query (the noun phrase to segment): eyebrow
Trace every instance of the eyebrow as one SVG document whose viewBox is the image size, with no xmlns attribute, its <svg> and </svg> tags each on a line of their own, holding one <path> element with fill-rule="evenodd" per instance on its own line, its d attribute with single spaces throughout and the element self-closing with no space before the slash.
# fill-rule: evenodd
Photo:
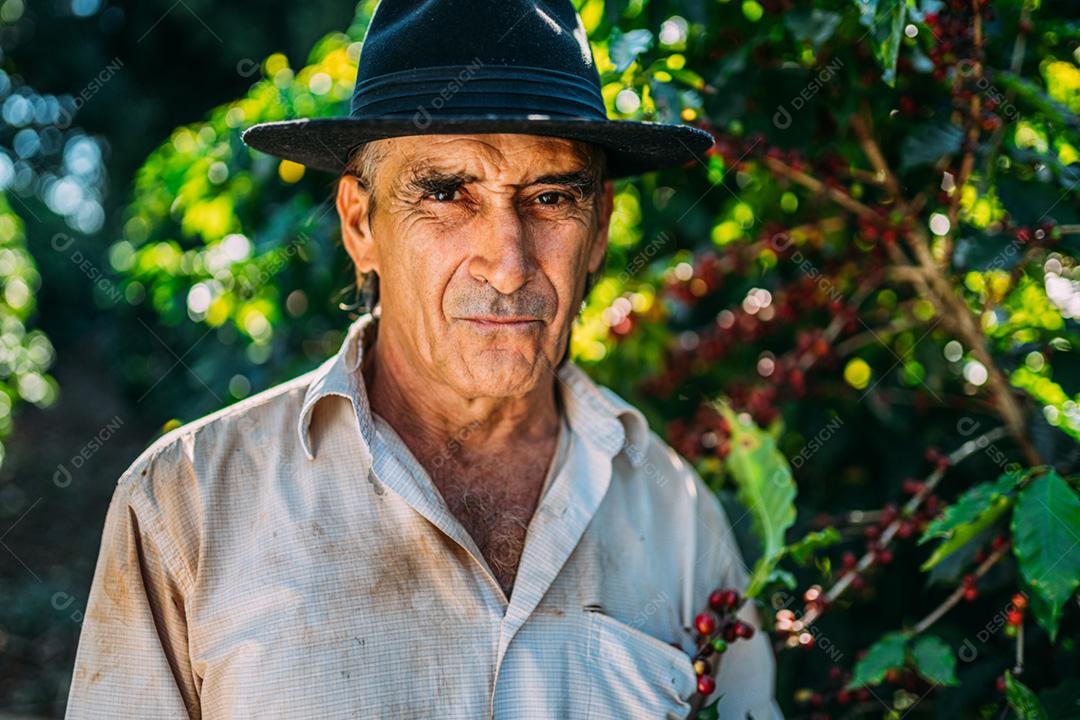
<svg viewBox="0 0 1080 720">
<path fill-rule="evenodd" d="M 412 193 L 427 194 L 439 192 L 453 191 L 459 186 L 475 182 L 478 178 L 473 175 L 462 172 L 444 172 L 435 170 L 425 166 L 410 168 L 407 172 L 407 176 L 403 184 L 406 191 Z"/>
<path fill-rule="evenodd" d="M 597 175 L 593 172 L 586 168 L 563 173 L 547 174 L 533 180 L 531 184 L 556 185 L 571 191 L 580 199 L 586 199 L 592 196 L 597 190 Z"/>
<path fill-rule="evenodd" d="M 406 192 L 426 194 L 452 191 L 460 186 L 476 182 L 479 178 L 475 175 L 465 172 L 449 172 L 436 170 L 426 165 L 417 165 L 406 170 L 406 176 L 402 184 Z M 516 187 L 527 187 L 533 185 L 553 185 L 561 187 L 571 192 L 579 199 L 587 199 L 597 191 L 597 175 L 586 167 L 576 170 L 559 173 L 551 173 L 540 176 Z"/>
</svg>

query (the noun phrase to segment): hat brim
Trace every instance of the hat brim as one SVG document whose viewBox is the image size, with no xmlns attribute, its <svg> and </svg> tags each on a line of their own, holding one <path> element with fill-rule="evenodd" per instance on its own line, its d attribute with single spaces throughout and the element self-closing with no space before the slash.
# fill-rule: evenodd
<svg viewBox="0 0 1080 720">
<path fill-rule="evenodd" d="M 620 178 L 669 167 L 679 166 L 692 161 L 702 162 L 714 139 L 707 131 L 686 125 L 620 120 L 517 118 L 473 116 L 469 117 L 433 118 L 424 125 L 407 118 L 321 118 L 268 122 L 252 126 L 242 133 L 242 140 L 254 149 L 319 170 L 339 174 L 343 172 L 351 151 L 363 143 L 384 138 L 431 134 L 513 133 L 561 137 L 595 143 L 607 151 L 609 178 Z"/>
</svg>

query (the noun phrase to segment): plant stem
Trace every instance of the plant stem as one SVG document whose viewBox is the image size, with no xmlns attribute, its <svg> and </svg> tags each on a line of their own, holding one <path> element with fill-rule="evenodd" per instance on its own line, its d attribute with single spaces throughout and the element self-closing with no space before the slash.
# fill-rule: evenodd
<svg viewBox="0 0 1080 720">
<path fill-rule="evenodd" d="M 987 387 L 995 400 L 998 412 L 1010 430 L 1029 463 L 1033 465 L 1041 464 L 1041 458 L 1027 437 L 1020 406 L 1012 396 L 1010 387 L 988 351 L 985 335 L 972 319 L 970 310 L 944 274 L 951 263 L 950 235 L 946 236 L 945 250 L 941 264 L 934 260 L 926 232 L 920 224 L 918 216 L 905 202 L 901 187 L 874 138 L 868 121 L 862 116 L 869 113 L 864 107 L 863 114 L 853 115 L 851 125 L 865 154 L 884 181 L 899 211 L 903 213 L 911 231 L 905 235 L 918 263 L 914 269 L 902 263 L 889 270 L 909 279 L 934 305 L 943 321 L 970 349 L 988 373 Z M 971 171 L 974 143 L 978 136 L 979 97 L 973 93 L 971 106 L 972 118 L 968 149 L 950 209 L 950 230 L 955 229 L 960 192 Z M 976 56 L 974 70 L 976 79 L 982 76 L 982 44 L 980 0 L 973 0 L 975 7 L 975 34 Z"/>
<path fill-rule="evenodd" d="M 1016 639 L 1015 662 L 1013 670 L 1013 675 L 1018 675 L 1022 673 L 1024 664 L 1024 658 L 1023 654 L 1024 644 L 1024 625 L 1022 621 L 1017 627 Z"/>
<path fill-rule="evenodd" d="M 960 585 L 936 608 L 914 626 L 912 630 L 912 636 L 918 635 L 926 630 L 958 603 L 963 597 L 965 590 L 964 586 Z M 972 574 L 977 578 L 981 577 L 995 564 L 1001 559 L 1007 550 L 1001 549 L 992 552 L 976 569 Z"/>
<path fill-rule="evenodd" d="M 925 480 L 922 488 L 905 504 L 895 520 L 888 525 L 878 540 L 879 547 L 886 547 L 895 535 L 903 521 L 919 507 L 922 503 L 933 491 L 944 476 L 945 470 L 939 465 Z M 955 465 L 989 444 L 1008 435 L 1007 428 L 997 427 L 978 437 L 966 442 L 948 456 L 948 466 Z M 827 604 L 831 604 L 847 590 L 857 575 L 863 572 L 875 562 L 875 554 L 867 551 L 859 560 L 854 568 L 842 575 L 824 596 Z M 804 630 L 820 616 L 819 605 L 814 605 L 808 610 L 801 620 Z"/>
<path fill-rule="evenodd" d="M 815 193 L 824 195 L 842 207 L 861 217 L 868 219 L 879 225 L 884 224 L 884 220 L 870 207 L 860 202 L 844 191 L 826 184 L 803 171 L 797 170 L 775 158 L 766 157 L 762 160 L 770 170 L 803 186 Z"/>
<path fill-rule="evenodd" d="M 959 173 L 956 182 L 956 187 L 951 197 L 948 211 L 949 231 L 943 238 L 942 265 L 947 266 L 951 264 L 952 248 L 952 238 L 957 226 L 960 201 L 963 189 L 970 177 L 975 164 L 975 153 L 980 131 L 981 96 L 978 92 L 972 91 L 968 109 L 967 130 L 964 146 L 964 152 Z M 983 65 L 982 61 L 983 47 L 981 0 L 972 0 L 973 24 L 973 55 L 971 76 L 976 84 L 983 78 Z"/>
</svg>

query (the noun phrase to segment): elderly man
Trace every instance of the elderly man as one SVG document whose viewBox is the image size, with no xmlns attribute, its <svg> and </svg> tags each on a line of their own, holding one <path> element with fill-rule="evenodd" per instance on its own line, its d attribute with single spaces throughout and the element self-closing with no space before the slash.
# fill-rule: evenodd
<svg viewBox="0 0 1080 720">
<path fill-rule="evenodd" d="M 343 241 L 362 279 L 377 279 L 377 306 L 352 323 L 339 353 L 313 371 L 166 434 L 145 451 L 120 479 L 108 515 L 67 708 L 69 717 L 685 718 L 696 689 L 693 619 L 715 586 L 744 588 L 746 573 L 724 511 L 696 473 L 650 430 L 640 412 L 592 381 L 566 357 L 572 321 L 605 256 L 615 177 L 684 161 L 708 147 L 709 136 L 688 127 L 607 121 L 584 31 L 570 3 L 384 2 L 365 36 L 351 118 L 265 124 L 247 131 L 247 143 L 340 174 L 337 195 Z M 774 719 L 773 660 L 763 632 L 728 649 L 710 694 L 723 718 Z M 746 604 L 740 618 L 757 626 L 758 614 Z M 470 67 L 452 94 L 443 89 Z"/>
</svg>

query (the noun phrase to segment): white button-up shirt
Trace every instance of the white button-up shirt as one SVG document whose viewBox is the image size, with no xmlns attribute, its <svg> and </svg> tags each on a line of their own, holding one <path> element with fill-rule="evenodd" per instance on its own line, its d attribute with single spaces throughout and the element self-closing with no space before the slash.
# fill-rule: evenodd
<svg viewBox="0 0 1080 720">
<path fill-rule="evenodd" d="M 651 718 L 685 717 L 697 682 L 688 652 L 693 652 L 693 619 L 715 586 L 743 588 L 748 577 L 722 507 L 693 469 L 649 430 L 642 414 L 568 362 L 557 372 L 567 433 L 528 531 L 511 597 L 507 599 L 473 539 L 451 513 L 430 478 L 390 426 L 371 412 L 359 367 L 370 314 L 354 320 L 339 353 L 314 370 L 172 431 L 149 446 L 120 478 L 109 510 L 80 641 L 67 712 L 67 718 Z M 764 632 L 731 644 L 717 677 L 720 717 L 771 720 L 781 715 L 773 699 L 774 661 Z M 740 617 L 758 627 L 757 611 L 746 604 Z"/>
</svg>

